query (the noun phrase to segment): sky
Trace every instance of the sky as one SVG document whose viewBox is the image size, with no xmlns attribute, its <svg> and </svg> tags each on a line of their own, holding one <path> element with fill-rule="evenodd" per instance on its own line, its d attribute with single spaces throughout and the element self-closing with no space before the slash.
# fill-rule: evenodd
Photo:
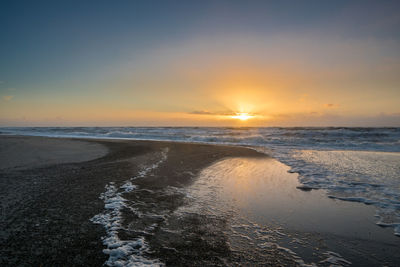
<svg viewBox="0 0 400 267">
<path fill-rule="evenodd" d="M 186 1 L 151 0 L 141 1 L 15 1 L 0 2 L 0 126 L 276 126 L 400 126 L 400 1 Z"/>
</svg>

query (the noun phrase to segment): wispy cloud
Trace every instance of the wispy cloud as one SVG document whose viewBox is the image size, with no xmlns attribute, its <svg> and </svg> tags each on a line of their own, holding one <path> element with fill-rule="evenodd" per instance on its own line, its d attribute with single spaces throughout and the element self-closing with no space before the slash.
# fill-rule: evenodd
<svg viewBox="0 0 400 267">
<path fill-rule="evenodd" d="M 219 111 L 213 112 L 205 110 L 194 110 L 196 111 L 188 112 L 188 114 L 201 115 L 207 115 L 224 116 L 232 116 L 237 114 L 236 112 L 230 111 Z"/>
<path fill-rule="evenodd" d="M 337 108 L 341 105 L 338 104 L 328 103 L 323 105 L 325 106 L 323 107 L 328 108 Z"/>
<path fill-rule="evenodd" d="M 9 102 L 7 101 L 11 101 L 12 100 L 14 96 L 12 95 L 5 95 L 7 96 L 3 96 L 3 100 Z"/>
<path fill-rule="evenodd" d="M 202 115 L 215 115 L 214 113 L 207 111 L 201 110 L 197 110 L 195 111 L 189 112 L 189 114 Z"/>
</svg>

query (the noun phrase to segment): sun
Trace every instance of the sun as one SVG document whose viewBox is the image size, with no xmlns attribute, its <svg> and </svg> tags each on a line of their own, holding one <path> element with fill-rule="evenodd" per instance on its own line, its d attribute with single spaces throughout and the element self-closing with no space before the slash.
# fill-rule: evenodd
<svg viewBox="0 0 400 267">
<path fill-rule="evenodd" d="M 231 116 L 231 118 L 238 119 L 244 121 L 245 121 L 254 117 L 255 116 L 247 113 L 236 113 L 236 115 Z"/>
</svg>

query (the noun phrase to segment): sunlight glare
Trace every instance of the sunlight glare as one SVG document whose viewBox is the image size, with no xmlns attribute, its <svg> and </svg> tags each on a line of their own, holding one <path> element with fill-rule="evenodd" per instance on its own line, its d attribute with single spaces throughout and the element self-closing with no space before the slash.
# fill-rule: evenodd
<svg viewBox="0 0 400 267">
<path fill-rule="evenodd" d="M 231 117 L 231 118 L 238 119 L 244 121 L 248 120 L 249 119 L 254 117 L 254 116 L 247 113 L 236 113 L 236 115 L 232 116 Z"/>
</svg>

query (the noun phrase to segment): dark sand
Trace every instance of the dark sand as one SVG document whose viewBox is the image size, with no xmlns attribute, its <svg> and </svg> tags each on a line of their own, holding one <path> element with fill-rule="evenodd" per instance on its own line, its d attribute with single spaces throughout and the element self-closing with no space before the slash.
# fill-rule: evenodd
<svg viewBox="0 0 400 267">
<path fill-rule="evenodd" d="M 1 206 L 0 237 L 0 266 L 102 266 L 107 259 L 103 252 L 101 237 L 106 234 L 102 226 L 93 224 L 90 220 L 93 216 L 103 211 L 104 203 L 99 197 L 104 191 L 105 185 L 112 181 L 118 184 L 128 179 L 137 173 L 140 165 L 144 163 L 163 148 L 169 147 L 168 159 L 154 174 L 141 182 L 143 187 L 155 189 L 164 187 L 168 185 L 183 186 L 190 184 L 199 171 L 213 162 L 226 157 L 247 156 L 263 156 L 249 149 L 206 145 L 137 141 L 57 139 L 38 137 L 0 136 L 0 157 L 2 161 L 0 171 L 0 198 Z M 200 261 L 204 258 L 215 258 L 212 245 L 193 242 L 191 247 L 186 245 L 185 253 L 187 258 L 178 258 L 185 255 L 170 256 L 166 251 L 156 251 L 160 258 L 174 265 L 191 263 L 194 257 Z M 161 207 L 173 210 L 183 202 L 179 197 L 171 199 L 157 199 Z M 226 247 L 221 247 L 222 252 L 226 253 Z M 156 197 L 147 194 L 142 197 Z M 191 250 L 198 248 L 189 255 Z M 103 156 L 106 150 L 109 154 Z"/>
<path fill-rule="evenodd" d="M 236 266 L 241 262 L 246 266 L 293 266 L 299 264 L 286 256 L 286 252 L 276 247 L 268 247 L 259 254 L 246 245 L 251 250 L 233 252 L 226 229 L 232 221 L 229 215 L 213 216 L 189 213 L 180 217 L 172 214 L 188 202 L 186 195 L 170 188 L 192 188 L 204 175 L 203 170 L 213 170 L 213 174 L 219 177 L 227 176 L 248 177 L 247 171 L 252 170 L 252 183 L 241 184 L 232 180 L 223 186 L 229 190 L 229 196 L 235 195 L 238 208 L 250 201 L 260 204 L 262 211 L 243 209 L 261 217 L 260 223 L 277 220 L 291 237 L 284 246 L 293 249 L 307 259 L 316 259 L 315 251 L 332 249 L 353 262 L 355 266 L 397 266 L 400 261 L 399 243 L 394 236 L 381 235 L 372 218 L 366 228 L 362 224 L 358 229 L 357 222 L 372 216 L 373 209 L 358 203 L 349 203 L 327 199 L 320 191 L 305 192 L 294 188 L 299 185 L 294 174 L 289 174 L 273 160 L 252 150 L 238 147 L 143 141 L 62 139 L 37 137 L 0 136 L 0 198 L 1 202 L 0 241 L 0 266 L 102 266 L 109 257 L 102 252 L 104 248 L 101 239 L 106 233 L 103 227 L 89 221 L 93 216 L 104 211 L 104 201 L 98 198 L 110 181 L 119 186 L 131 177 L 136 176 L 143 166 L 154 161 L 161 150 L 169 148 L 167 160 L 147 175 L 133 181 L 141 189 L 125 196 L 139 213 L 149 215 L 139 218 L 135 213 L 123 213 L 127 231 L 120 231 L 120 239 L 133 239 L 143 236 L 143 231 L 156 222 L 157 226 L 152 233 L 144 236 L 152 251 L 147 256 L 154 259 L 158 259 L 170 266 Z M 294 237 L 307 240 L 307 246 L 296 250 L 291 242 Z M 233 165 L 237 156 L 245 160 L 235 170 Z M 170 214 L 167 221 L 151 214 Z M 264 168 L 268 179 L 261 190 Z M 256 159 L 268 159 L 259 168 Z M 367 230 L 372 229 L 371 237 L 366 237 Z M 384 238 L 379 243 L 373 235 Z M 244 164 L 254 167 L 240 168 Z M 209 205 L 214 206 L 212 197 Z"/>
<path fill-rule="evenodd" d="M 50 165 L 65 163 L 70 163 L 88 161 L 106 155 L 108 151 L 105 146 L 92 142 L 86 142 L 74 140 L 51 138 L 47 138 L 37 137 L 33 138 L 11 136 L 2 136 L 0 142 L 0 169 L 15 168 L 21 169 L 42 167 Z"/>
</svg>

